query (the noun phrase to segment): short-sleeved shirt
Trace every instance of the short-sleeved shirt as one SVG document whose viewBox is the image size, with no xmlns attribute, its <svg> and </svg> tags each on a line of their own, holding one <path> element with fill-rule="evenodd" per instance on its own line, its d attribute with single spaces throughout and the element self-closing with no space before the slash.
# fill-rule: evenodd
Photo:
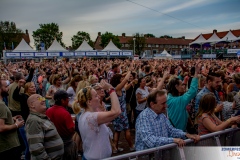
<svg viewBox="0 0 240 160">
<path fill-rule="evenodd" d="M 141 98 L 144 98 L 148 96 L 149 94 L 148 87 L 146 86 L 145 85 L 144 89 L 138 88 L 136 91 L 136 95 L 139 93 L 141 96 Z M 144 102 L 140 104 L 137 102 L 137 105 L 136 110 L 140 111 L 144 110 L 147 106 L 147 101 Z"/>
<path fill-rule="evenodd" d="M 15 129 L 12 130 L 7 132 L 1 132 L 0 135 L 0 153 L 7 150 L 11 149 L 20 145 L 17 134 L 17 130 Z M 5 125 L 10 125 L 14 124 L 14 122 L 12 118 L 12 115 L 9 109 L 1 99 L 0 101 L 0 119 L 4 119 L 5 123 Z"/>
<path fill-rule="evenodd" d="M 84 156 L 88 159 L 102 159 L 110 157 L 112 153 L 112 150 L 109 138 L 109 132 L 108 127 L 104 124 L 98 125 L 97 119 L 98 113 L 99 112 L 83 112 L 80 116 L 78 121 L 79 123 L 78 125 L 83 143 Z"/>
<path fill-rule="evenodd" d="M 74 130 L 71 129 L 75 127 L 75 126 L 71 117 L 71 116 L 68 111 L 64 107 L 60 106 L 54 105 L 46 111 L 46 114 L 49 118 L 54 124 L 57 129 L 58 132 L 62 139 L 68 139 L 72 137 L 74 133 Z"/>
</svg>

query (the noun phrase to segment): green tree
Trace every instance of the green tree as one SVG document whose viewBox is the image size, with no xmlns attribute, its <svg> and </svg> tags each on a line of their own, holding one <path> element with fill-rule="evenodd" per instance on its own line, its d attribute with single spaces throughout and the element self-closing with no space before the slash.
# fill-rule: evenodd
<svg viewBox="0 0 240 160">
<path fill-rule="evenodd" d="M 174 37 L 167 35 L 163 35 L 165 36 L 160 36 L 160 38 L 172 38 Z"/>
<path fill-rule="evenodd" d="M 74 50 L 78 48 L 82 43 L 84 40 L 91 46 L 93 47 L 93 43 L 94 44 L 92 40 L 91 41 L 89 33 L 84 32 L 82 31 L 78 31 L 76 35 L 75 35 L 71 38 L 72 42 L 72 49 L 74 49 Z"/>
<path fill-rule="evenodd" d="M 150 33 L 146 34 L 147 37 L 151 37 L 155 38 L 156 36 Z"/>
<path fill-rule="evenodd" d="M 41 41 L 45 43 L 45 49 L 48 49 L 50 47 L 56 37 L 56 39 L 64 48 L 65 46 L 65 45 L 62 41 L 62 39 L 63 33 L 59 31 L 59 27 L 58 24 L 54 23 L 50 23 L 48 24 L 39 24 L 40 28 L 35 31 L 33 31 L 33 35 L 32 35 L 34 40 L 34 44 L 38 50 L 40 46 Z"/>
<path fill-rule="evenodd" d="M 4 42 L 5 44 L 7 49 L 11 49 L 12 44 L 13 42 L 14 46 L 17 46 L 20 42 L 24 33 L 23 32 L 22 30 L 17 28 L 15 23 L 13 22 L 5 21 L 1 21 L 0 24 L 0 50 L 1 52 L 4 48 Z"/>
<path fill-rule="evenodd" d="M 144 47 L 145 49 L 146 42 L 145 38 L 143 34 L 136 33 L 136 34 L 132 36 L 135 38 L 135 54 L 139 55 L 144 52 Z M 129 43 L 129 49 L 134 50 L 134 40 L 130 40 Z"/>
<path fill-rule="evenodd" d="M 118 36 L 116 36 L 109 32 L 105 32 L 105 33 L 101 35 L 101 42 L 100 46 L 104 48 L 104 47 L 108 46 L 107 45 L 110 41 L 111 39 L 113 43 L 119 48 L 121 48 L 122 44 L 121 46 L 120 39 L 119 40 Z"/>
</svg>

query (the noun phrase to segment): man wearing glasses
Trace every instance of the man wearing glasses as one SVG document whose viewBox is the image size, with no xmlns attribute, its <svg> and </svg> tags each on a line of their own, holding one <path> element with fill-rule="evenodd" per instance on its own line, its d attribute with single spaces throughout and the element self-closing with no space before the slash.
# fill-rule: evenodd
<svg viewBox="0 0 240 160">
<path fill-rule="evenodd" d="M 34 94 L 29 97 L 27 102 L 30 110 L 30 113 L 26 122 L 26 128 L 25 126 L 26 134 L 29 146 L 29 150 L 31 154 L 31 159 L 61 159 L 64 152 L 64 149 L 63 142 L 54 125 L 48 118 L 45 113 L 46 113 L 46 111 L 45 98 L 40 95 L 36 94 Z"/>
</svg>

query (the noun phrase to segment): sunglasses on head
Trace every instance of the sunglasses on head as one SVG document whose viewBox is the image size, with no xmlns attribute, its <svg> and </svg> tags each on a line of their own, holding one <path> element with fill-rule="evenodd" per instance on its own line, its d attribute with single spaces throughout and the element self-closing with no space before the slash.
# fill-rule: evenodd
<svg viewBox="0 0 240 160">
<path fill-rule="evenodd" d="M 41 101 L 45 101 L 46 99 L 43 97 L 38 97 L 37 100 Z"/>
<path fill-rule="evenodd" d="M 87 99 L 87 88 L 83 88 L 82 90 L 84 94 L 86 101 Z"/>
</svg>

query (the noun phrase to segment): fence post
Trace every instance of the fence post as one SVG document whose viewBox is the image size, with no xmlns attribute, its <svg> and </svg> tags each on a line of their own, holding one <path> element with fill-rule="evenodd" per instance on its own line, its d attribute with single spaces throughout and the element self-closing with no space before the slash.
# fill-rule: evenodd
<svg viewBox="0 0 240 160">
<path fill-rule="evenodd" d="M 221 146 L 221 145 L 220 141 L 219 136 L 214 136 L 214 137 L 216 141 L 217 146 Z"/>
<path fill-rule="evenodd" d="M 182 160 L 186 160 L 185 154 L 182 146 L 181 149 L 179 146 L 178 148 L 180 155 L 180 156 Z"/>
</svg>

